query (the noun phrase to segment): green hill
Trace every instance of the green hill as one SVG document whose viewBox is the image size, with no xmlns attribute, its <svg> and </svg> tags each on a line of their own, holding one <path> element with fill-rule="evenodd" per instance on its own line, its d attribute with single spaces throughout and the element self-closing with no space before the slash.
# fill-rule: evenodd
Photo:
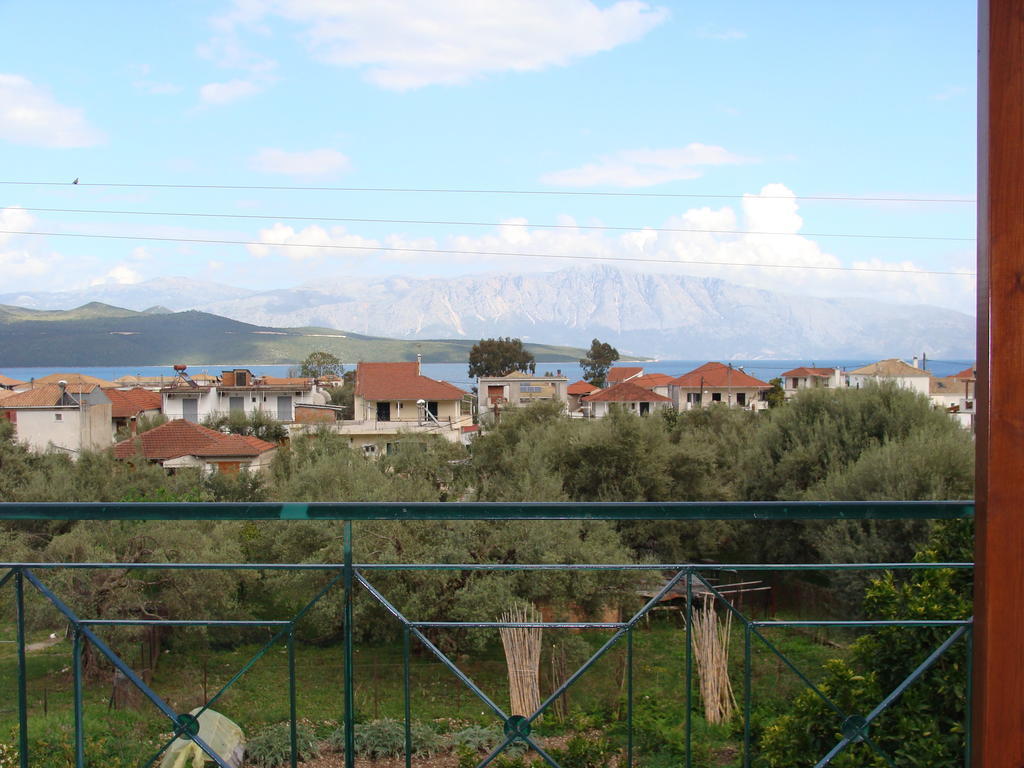
<svg viewBox="0 0 1024 768">
<path fill-rule="evenodd" d="M 360 335 L 327 328 L 278 328 L 258 326 L 207 313 L 194 311 L 168 313 L 138 312 L 95 302 L 70 310 L 34 310 L 0 304 L 0 364 L 9 367 L 159 365 L 178 363 L 202 365 L 235 361 L 253 364 L 293 364 L 301 361 L 312 351 L 325 350 L 345 362 L 414 360 L 418 353 L 427 363 L 458 363 L 466 361 L 475 340 L 400 340 Z M 584 349 L 529 343 L 525 345 L 539 363 L 575 360 L 586 354 Z"/>
</svg>

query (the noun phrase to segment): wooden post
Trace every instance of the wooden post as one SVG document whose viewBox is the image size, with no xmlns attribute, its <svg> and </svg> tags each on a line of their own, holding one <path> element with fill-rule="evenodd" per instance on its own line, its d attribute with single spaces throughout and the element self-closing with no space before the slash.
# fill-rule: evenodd
<svg viewBox="0 0 1024 768">
<path fill-rule="evenodd" d="M 1024 406 L 1018 393 L 1024 378 L 1024 0 L 979 0 L 978 358 L 976 392 L 978 407 L 976 458 L 977 482 L 974 670 L 972 739 L 973 768 L 1021 768 L 1024 764 L 1024 507 L 1021 478 L 1024 467 Z"/>
</svg>

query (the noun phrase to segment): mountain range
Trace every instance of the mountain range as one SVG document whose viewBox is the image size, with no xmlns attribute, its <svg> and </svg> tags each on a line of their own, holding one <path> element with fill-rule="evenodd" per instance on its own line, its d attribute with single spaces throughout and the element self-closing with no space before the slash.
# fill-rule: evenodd
<svg viewBox="0 0 1024 768">
<path fill-rule="evenodd" d="M 397 340 L 356 334 L 325 328 L 280 328 L 255 325 L 193 310 L 174 312 L 157 306 L 141 312 L 95 302 L 70 310 L 37 310 L 0 304 L 0 363 L 7 367 L 165 365 L 176 363 L 203 365 L 230 362 L 249 364 L 298 364 L 314 351 L 328 351 L 344 362 L 416 360 L 418 354 L 427 363 L 465 363 L 475 340 Z M 532 344 L 524 345 L 539 363 L 579 359 L 586 351 L 577 348 Z"/>
<path fill-rule="evenodd" d="M 889 304 L 862 299 L 797 296 L 742 286 L 721 279 L 632 272 L 609 266 L 539 273 L 471 275 L 453 278 L 343 278 L 285 289 L 257 291 L 178 278 L 162 278 L 132 285 L 99 285 L 73 292 L 0 294 L 0 303 L 40 309 L 66 308 L 91 301 L 101 301 L 141 310 L 158 305 L 176 310 L 197 309 L 244 322 L 275 327 L 320 327 L 401 339 L 515 337 L 586 348 L 594 337 L 614 344 L 620 351 L 671 359 L 738 358 L 908 357 L 922 352 L 933 358 L 974 358 L 975 320 L 968 315 L 933 306 Z"/>
</svg>

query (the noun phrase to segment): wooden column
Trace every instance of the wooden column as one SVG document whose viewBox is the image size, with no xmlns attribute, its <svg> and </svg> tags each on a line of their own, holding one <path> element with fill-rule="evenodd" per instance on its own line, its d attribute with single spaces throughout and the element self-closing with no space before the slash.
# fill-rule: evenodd
<svg viewBox="0 0 1024 768">
<path fill-rule="evenodd" d="M 974 672 L 972 745 L 973 768 L 1024 768 L 1024 397 L 1020 394 L 1024 385 L 1024 0 L 979 0 L 978 367 L 977 489 Z"/>
</svg>

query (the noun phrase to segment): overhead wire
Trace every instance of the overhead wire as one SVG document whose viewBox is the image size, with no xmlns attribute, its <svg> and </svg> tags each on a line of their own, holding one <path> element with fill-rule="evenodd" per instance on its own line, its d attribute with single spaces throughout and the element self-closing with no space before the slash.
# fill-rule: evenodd
<svg viewBox="0 0 1024 768">
<path fill-rule="evenodd" d="M 661 258 L 624 258 L 608 256 L 553 254 L 517 252 L 405 247 L 374 245 L 350 245 L 303 243 L 277 243 L 261 241 L 203 238 L 59 232 L 12 230 L 0 230 L 0 234 L 93 239 L 130 240 L 156 242 L 255 246 L 269 248 L 310 248 L 322 250 L 363 251 L 375 251 L 445 255 L 489 256 L 612 262 L 619 263 L 649 263 L 747 267 L 897 274 L 905 276 L 927 276 L 941 275 L 965 277 L 972 277 L 976 274 L 972 272 L 929 270 L 905 270 L 870 267 L 820 266 L 810 265 Z"/>
<path fill-rule="evenodd" d="M 790 199 L 853 202 L 964 204 L 976 204 L 975 198 L 953 198 L 903 197 L 838 195 L 797 195 L 694 193 L 552 190 L 464 188 L 368 187 L 292 186 L 276 185 L 136 183 L 106 182 L 84 182 L 77 180 L 73 182 L 0 180 L 0 185 L 33 186 L 64 186 L 119 188 L 240 190 L 261 191 L 290 191 L 433 194 L 520 195 L 559 196 L 612 197 L 708 199 Z"/>
<path fill-rule="evenodd" d="M 536 223 L 522 222 L 493 222 L 450 220 L 395 219 L 379 218 L 222 213 L 89 209 L 34 207 L 16 206 L 21 210 L 30 212 L 146 216 L 237 219 L 246 220 L 268 220 L 406 225 L 505 227 L 548 229 L 574 229 L 600 231 L 613 231 L 716 234 L 733 235 L 825 237 L 834 238 L 885 239 L 931 241 L 975 242 L 976 238 L 968 237 L 849 233 L 800 232 L 785 232 L 678 227 L 630 226 Z"/>
</svg>

